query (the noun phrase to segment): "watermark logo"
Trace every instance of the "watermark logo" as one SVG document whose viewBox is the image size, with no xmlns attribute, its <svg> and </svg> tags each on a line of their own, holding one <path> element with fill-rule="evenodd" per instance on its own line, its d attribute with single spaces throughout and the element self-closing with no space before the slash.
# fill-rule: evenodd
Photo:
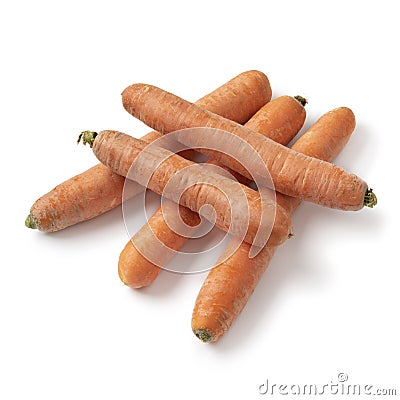
<svg viewBox="0 0 400 400">
<path fill-rule="evenodd" d="M 313 396 L 352 396 L 353 398 L 356 396 L 400 396 L 400 390 L 396 388 L 379 387 L 375 385 L 360 383 L 356 383 L 350 382 L 348 374 L 340 371 L 335 379 L 332 380 L 328 383 L 319 384 L 311 383 L 304 384 L 294 383 L 278 383 L 272 382 L 268 379 L 258 387 L 258 394 L 270 396 L 295 396 L 297 397 L 304 396 L 308 397 Z"/>
<path fill-rule="evenodd" d="M 251 193 L 251 202 L 254 196 L 259 207 L 258 224 L 249 253 L 250 258 L 255 257 L 268 241 L 275 221 L 275 210 L 271 213 L 271 204 L 275 207 L 275 192 L 271 176 L 258 151 L 246 141 L 228 132 L 218 129 L 204 127 L 179 130 L 163 136 L 146 146 L 132 164 L 126 179 L 123 194 L 123 216 L 127 232 L 133 244 L 143 257 L 160 268 L 179 273 L 196 273 L 209 270 L 214 265 L 197 265 L 194 269 L 181 266 L 193 265 L 193 254 L 223 254 L 225 260 L 229 258 L 247 237 L 250 224 L 254 224 L 255 204 L 249 204 L 249 187 L 238 183 L 238 177 L 255 188 L 262 187 L 262 190 Z M 146 224 L 137 235 L 137 227 L 131 220 L 132 211 L 129 200 L 140 191 L 140 187 L 156 188 L 162 192 L 160 203 L 161 208 L 157 212 L 158 224 Z M 233 165 L 236 171 L 242 172 L 247 178 L 214 162 L 188 163 L 174 159 L 174 154 L 188 151 L 204 153 L 212 160 L 214 156 Z M 140 208 L 146 216 L 146 221 L 151 222 L 146 191 L 142 190 L 140 194 L 140 205 L 135 201 L 135 209 Z M 197 214 L 178 204 L 182 198 L 199 210 Z M 173 234 L 164 235 L 160 230 L 160 223 Z M 197 246 L 183 246 L 190 239 L 197 242 Z M 229 245 L 229 252 L 221 250 L 231 242 L 231 237 L 236 246 Z M 173 257 L 175 262 L 167 264 Z"/>
</svg>

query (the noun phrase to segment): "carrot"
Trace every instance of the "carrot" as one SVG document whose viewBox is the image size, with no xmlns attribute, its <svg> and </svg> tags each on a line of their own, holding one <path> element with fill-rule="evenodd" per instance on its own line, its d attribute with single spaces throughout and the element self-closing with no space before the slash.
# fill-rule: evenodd
<svg viewBox="0 0 400 400">
<path fill-rule="evenodd" d="M 218 340 L 231 326 L 243 309 L 267 267 L 277 247 L 268 245 L 261 250 L 255 258 L 249 258 L 250 246 L 243 242 L 238 246 L 237 240 L 233 239 L 221 255 L 214 268 L 210 271 L 201 288 L 196 300 L 192 316 L 192 329 L 196 336 L 204 342 L 210 342 Z M 355 127 L 355 120 L 353 112 L 347 108 L 343 107 L 331 111 L 325 114 L 305 133 L 299 138 L 292 148 L 298 151 L 331 162 L 339 153 L 348 140 Z M 291 197 L 277 193 L 277 202 L 291 215 L 302 201 L 297 198 Z"/>
<path fill-rule="evenodd" d="M 25 222 L 27 227 L 46 232 L 53 232 L 90 219 L 102 214 L 120 205 L 122 201 L 122 196 L 125 179 L 111 171 L 101 163 L 63 182 L 37 200 L 31 208 L 30 213 Z M 262 106 L 271 99 L 271 88 L 267 76 L 260 71 L 250 70 L 240 74 L 196 102 L 196 104 L 213 112 L 243 124 Z M 149 143 L 159 138 L 160 134 L 154 131 L 141 138 Z M 142 186 L 129 185 L 130 191 L 129 196 L 132 197 L 142 191 Z M 129 198 L 126 192 L 123 197 Z"/>
<path fill-rule="evenodd" d="M 170 221 L 178 221 L 180 216 L 184 223 L 191 227 L 197 226 L 200 222 L 198 214 L 182 206 L 178 209 L 172 205 L 170 201 L 165 201 L 148 221 L 127 243 L 120 255 L 118 265 L 119 278 L 127 285 L 133 288 L 138 288 L 150 285 L 156 279 L 161 269 L 189 239 L 188 235 L 183 235 L 171 226 Z M 289 96 L 281 96 L 271 101 L 264 106 L 247 122 L 245 126 L 285 145 L 289 143 L 302 127 L 305 120 L 305 110 L 300 102 Z M 239 182 L 248 184 L 250 180 L 229 170 Z M 208 163 L 220 165 L 211 159 Z"/>
<path fill-rule="evenodd" d="M 122 94 L 122 101 L 125 108 L 128 112 L 150 126 L 162 133 L 168 133 L 186 128 L 204 126 L 221 129 L 247 141 L 259 154 L 271 175 L 276 190 L 282 193 L 333 208 L 345 210 L 360 210 L 364 205 L 372 207 L 376 204 L 376 198 L 363 180 L 354 174 L 350 173 L 339 167 L 328 162 L 319 160 L 295 151 L 273 141 L 243 126 L 204 110 L 170 93 L 153 86 L 144 84 L 135 84 L 126 88 Z M 218 153 L 201 148 L 202 152 L 247 177 L 252 178 L 260 185 L 265 186 L 271 185 L 261 171 L 253 163 L 253 159 L 249 158 L 247 168 L 254 168 L 254 176 L 249 176 L 249 172 L 239 163 L 234 161 L 242 151 L 232 139 L 233 145 L 227 140 L 221 143 L 217 135 L 204 137 L 200 135 L 186 135 L 178 132 L 176 139 L 191 148 L 199 148 L 203 147 L 222 150 Z"/>
<path fill-rule="evenodd" d="M 122 133 L 114 131 L 103 131 L 98 134 L 89 132 L 84 132 L 83 141 L 93 146 L 93 152 L 99 160 L 114 172 L 133 180 L 155 192 L 198 213 L 214 223 L 221 229 L 258 247 L 262 247 L 267 241 L 276 245 L 283 243 L 290 234 L 291 225 L 286 213 L 269 198 L 261 198 L 260 193 L 245 186 L 233 180 L 213 172 L 207 165 L 195 163 L 159 146 L 149 145 L 145 142 Z M 209 204 L 215 211 L 215 215 L 202 206 Z"/>
</svg>

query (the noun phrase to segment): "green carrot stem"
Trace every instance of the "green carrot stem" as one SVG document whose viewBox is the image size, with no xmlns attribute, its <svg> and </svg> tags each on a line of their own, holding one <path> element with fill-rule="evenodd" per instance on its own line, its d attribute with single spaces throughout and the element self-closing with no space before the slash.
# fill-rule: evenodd
<svg viewBox="0 0 400 400">
<path fill-rule="evenodd" d="M 307 99 L 302 96 L 298 95 L 293 97 L 295 98 L 295 99 L 300 102 L 300 103 L 303 107 L 308 103 Z"/>
<path fill-rule="evenodd" d="M 31 229 L 37 229 L 37 226 L 34 220 L 30 214 L 29 214 L 26 219 L 25 222 L 25 226 Z"/>
<path fill-rule="evenodd" d="M 207 343 L 205 342 L 210 342 L 212 338 L 211 334 L 206 331 L 207 330 L 202 329 L 198 329 L 194 331 L 194 333 L 201 341 Z"/>
<path fill-rule="evenodd" d="M 92 148 L 93 147 L 93 143 L 97 135 L 97 133 L 96 132 L 88 131 L 84 131 L 80 133 L 80 134 L 77 141 L 78 145 L 82 140 L 83 145 L 90 144 L 88 145 Z"/>
<path fill-rule="evenodd" d="M 377 196 L 373 193 L 373 189 L 368 188 L 364 196 L 364 206 L 366 206 L 372 208 L 376 205 L 377 205 Z"/>
</svg>

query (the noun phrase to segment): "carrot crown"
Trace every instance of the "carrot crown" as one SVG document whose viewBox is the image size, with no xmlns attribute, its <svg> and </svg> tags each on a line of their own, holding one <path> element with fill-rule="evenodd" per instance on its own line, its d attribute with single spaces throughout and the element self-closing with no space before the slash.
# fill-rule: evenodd
<svg viewBox="0 0 400 400">
<path fill-rule="evenodd" d="M 82 132 L 81 132 L 77 140 L 77 144 L 79 144 L 82 140 L 82 142 L 84 145 L 89 144 L 89 145 L 92 149 L 93 145 L 93 143 L 97 135 L 97 133 L 96 132 L 88 131 L 84 131 Z"/>
<path fill-rule="evenodd" d="M 37 229 L 37 225 L 32 216 L 30 215 L 32 214 L 29 214 L 25 221 L 25 226 L 31 229 Z"/>
<path fill-rule="evenodd" d="M 364 206 L 366 206 L 372 208 L 377 204 L 377 196 L 374 194 L 372 189 L 367 189 L 364 196 Z"/>
<path fill-rule="evenodd" d="M 302 96 L 298 95 L 294 96 L 294 97 L 303 107 L 308 103 L 307 99 Z"/>
<path fill-rule="evenodd" d="M 210 342 L 212 338 L 211 334 L 204 329 L 198 329 L 194 331 L 194 333 L 201 341 L 205 343 Z"/>
</svg>

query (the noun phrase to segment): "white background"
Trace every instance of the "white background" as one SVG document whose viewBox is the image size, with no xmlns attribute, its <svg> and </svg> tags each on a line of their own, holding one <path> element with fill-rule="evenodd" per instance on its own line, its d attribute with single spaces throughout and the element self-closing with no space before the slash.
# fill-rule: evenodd
<svg viewBox="0 0 400 400">
<path fill-rule="evenodd" d="M 8 2 L 0 8 L 1 65 L 2 191 L 2 255 L 0 277 L 0 399 L 208 399 L 258 399 L 258 387 L 268 379 L 271 384 L 335 384 L 339 372 L 348 373 L 350 383 L 400 389 L 398 374 L 400 356 L 398 230 L 399 69 L 398 44 L 400 33 L 396 1 L 228 1 L 224 2 L 132 1 L 72 1 L 63 3 L 37 0 Z M 217 344 L 202 344 L 190 331 L 191 310 L 205 274 L 185 276 L 164 272 L 149 289 L 134 291 L 121 284 L 117 274 L 117 259 L 127 239 L 120 208 L 96 219 L 52 235 L 26 229 L 23 222 L 33 201 L 59 183 L 97 163 L 89 149 L 75 145 L 76 135 L 82 130 L 117 129 L 138 137 L 150 130 L 127 114 L 121 105 L 120 92 L 135 81 L 155 84 L 193 102 L 237 74 L 250 69 L 259 69 L 269 76 L 274 96 L 300 94 L 308 98 L 306 128 L 326 111 L 339 106 L 349 106 L 357 116 L 357 130 L 336 162 L 363 177 L 378 195 L 378 207 L 353 213 L 336 211 L 304 203 L 293 218 L 296 235 L 278 251 L 240 318 Z"/>
</svg>

